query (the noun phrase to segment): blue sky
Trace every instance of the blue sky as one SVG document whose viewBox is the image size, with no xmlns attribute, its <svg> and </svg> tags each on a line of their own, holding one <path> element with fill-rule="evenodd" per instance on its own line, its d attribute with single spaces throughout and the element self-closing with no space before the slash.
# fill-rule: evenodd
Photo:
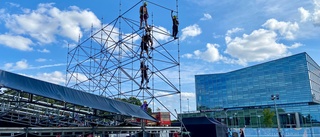
<svg viewBox="0 0 320 137">
<path fill-rule="evenodd" d="M 270 0 L 266 1 L 256 0 L 239 1 L 233 0 L 178 0 L 178 16 L 180 23 L 179 29 L 181 64 L 182 111 L 187 111 L 189 98 L 189 110 L 196 110 L 195 98 L 194 75 L 214 73 L 223 73 L 298 53 L 307 52 L 319 65 L 320 61 L 318 44 L 320 40 L 320 0 Z M 27 1 L 15 0 L 0 0 L 0 56 L 1 69 L 59 84 L 64 85 L 67 59 L 68 45 L 76 45 L 79 39 L 86 38 L 92 29 L 98 29 L 102 24 L 106 24 L 118 17 L 119 12 L 123 12 L 132 7 L 139 0 L 122 0 L 120 9 L 120 0 L 114 0 L 110 1 L 102 0 L 89 1 L 85 0 L 71 0 L 67 1 L 51 0 L 31 0 Z M 166 31 L 171 32 L 170 9 L 176 9 L 176 0 L 150 0 L 148 6 L 149 12 L 153 16 L 148 21 Z M 171 109 L 180 109 L 175 106 L 177 99 L 168 98 L 166 102 Z M 138 20 L 138 9 L 134 9 L 126 15 L 133 19 Z M 163 40 L 170 39 L 164 36 Z M 150 3 L 160 4 L 159 6 Z"/>
</svg>

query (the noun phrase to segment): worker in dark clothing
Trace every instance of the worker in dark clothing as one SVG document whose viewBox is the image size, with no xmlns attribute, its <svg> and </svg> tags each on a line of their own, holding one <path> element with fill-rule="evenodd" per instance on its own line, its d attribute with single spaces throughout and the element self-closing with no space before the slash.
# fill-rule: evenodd
<svg viewBox="0 0 320 137">
<path fill-rule="evenodd" d="M 244 132 L 242 128 L 240 128 L 240 132 L 238 133 L 240 133 L 240 137 L 245 137 Z"/>
<path fill-rule="evenodd" d="M 142 6 L 141 6 L 139 10 L 140 16 L 140 30 L 142 27 L 142 22 L 145 21 L 145 26 L 148 26 L 147 22 L 148 16 L 149 18 L 147 7 L 147 2 L 144 2 Z"/>
<path fill-rule="evenodd" d="M 151 40 L 152 42 L 151 37 L 152 36 L 144 35 L 142 37 L 141 46 L 140 44 L 141 49 L 140 54 L 140 58 L 143 58 L 143 51 L 146 51 L 146 53 L 149 59 L 153 58 L 149 55 L 149 51 L 148 46 L 150 44 L 154 44 L 152 43 L 153 42 L 149 43 Z"/>
<path fill-rule="evenodd" d="M 145 80 L 146 83 L 145 84 L 148 90 L 149 89 L 150 89 L 148 86 L 149 81 L 147 72 L 148 68 L 145 64 L 145 62 L 143 59 L 140 63 L 141 77 L 141 86 L 140 87 L 141 89 L 144 83 Z"/>
<path fill-rule="evenodd" d="M 152 26 L 148 26 L 146 29 L 146 34 L 147 38 L 146 36 L 147 45 L 151 48 L 151 50 L 155 49 L 153 47 L 153 42 L 151 34 L 152 28 Z"/>
<path fill-rule="evenodd" d="M 173 23 L 172 32 L 172 36 L 175 38 L 173 39 L 177 39 L 178 28 L 179 22 L 176 15 L 173 15 L 173 11 L 171 11 L 171 16 Z"/>
</svg>

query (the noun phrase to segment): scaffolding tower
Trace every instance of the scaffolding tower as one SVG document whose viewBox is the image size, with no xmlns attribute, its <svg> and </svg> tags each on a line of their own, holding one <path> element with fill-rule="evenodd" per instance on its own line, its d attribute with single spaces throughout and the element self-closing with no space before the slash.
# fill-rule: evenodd
<svg viewBox="0 0 320 137">
<path fill-rule="evenodd" d="M 101 25 L 101 29 L 95 31 L 92 29 L 90 36 L 83 40 L 79 40 L 77 46 L 68 50 L 67 63 L 67 71 L 66 86 L 83 91 L 114 99 L 127 99 L 134 97 L 140 100 L 146 100 L 150 106 L 153 105 L 152 111 L 155 111 L 154 106 L 163 107 L 174 116 L 175 114 L 170 110 L 166 106 L 163 102 L 162 98 L 174 96 L 177 100 L 179 97 L 180 109 L 181 113 L 181 100 L 180 67 L 180 51 L 179 40 L 172 37 L 171 33 L 171 28 L 166 29 L 159 24 L 154 23 L 152 19 L 160 17 L 153 17 L 152 8 L 158 8 L 163 14 L 167 14 L 166 18 L 171 22 L 170 14 L 171 10 L 174 14 L 178 15 L 178 0 L 171 2 L 175 5 L 175 9 L 168 8 L 149 0 L 140 0 L 131 7 L 122 12 L 121 8 L 122 4 L 120 0 L 119 9 L 119 16 L 108 24 Z M 140 22 L 138 16 L 139 7 L 145 3 L 148 3 L 148 10 L 149 14 L 148 25 L 144 24 L 140 28 Z M 147 34 L 150 28 L 151 37 L 153 42 L 152 49 L 149 44 L 149 56 L 142 50 L 140 44 L 143 36 Z M 147 66 L 147 78 L 142 84 L 142 72 L 140 68 L 141 62 Z M 132 15 L 136 15 L 134 19 L 133 20 Z"/>
</svg>

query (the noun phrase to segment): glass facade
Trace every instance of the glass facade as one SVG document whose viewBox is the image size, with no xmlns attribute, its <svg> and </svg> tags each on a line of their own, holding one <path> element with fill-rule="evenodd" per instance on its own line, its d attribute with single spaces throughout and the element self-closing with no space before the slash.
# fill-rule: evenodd
<svg viewBox="0 0 320 137">
<path fill-rule="evenodd" d="M 320 66 L 306 53 L 298 54 L 264 63 L 249 67 L 227 73 L 200 75 L 196 75 L 195 79 L 197 110 L 204 113 L 197 113 L 185 115 L 186 116 L 206 115 L 207 116 L 213 117 L 231 126 L 237 127 L 245 126 L 257 127 L 262 126 L 263 115 L 262 113 L 264 109 L 268 108 L 273 112 L 276 104 L 278 108 L 281 126 L 284 127 L 292 127 L 315 126 L 319 124 L 320 120 Z M 279 95 L 279 100 L 271 100 L 271 95 Z M 274 121 L 276 121 L 276 117 L 274 117 Z"/>
</svg>

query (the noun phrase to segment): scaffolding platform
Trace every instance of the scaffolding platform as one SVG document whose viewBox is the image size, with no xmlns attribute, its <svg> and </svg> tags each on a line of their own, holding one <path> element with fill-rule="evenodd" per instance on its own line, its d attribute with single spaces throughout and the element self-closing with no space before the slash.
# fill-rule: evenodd
<svg viewBox="0 0 320 137">
<path fill-rule="evenodd" d="M 141 127 L 97 127 L 93 128 L 89 127 L 28 127 L 30 128 L 24 127 L 4 127 L 0 128 L 0 136 L 15 136 L 22 135 L 27 133 L 31 135 L 38 136 L 58 136 L 56 135 L 65 136 L 72 136 L 87 135 L 91 134 L 94 136 L 98 136 L 119 135 L 134 135 L 139 133 L 143 131 L 142 130 Z M 180 127 L 145 127 L 144 131 L 150 134 L 159 134 L 163 135 L 165 134 L 169 135 L 178 132 L 180 132 Z"/>
</svg>

